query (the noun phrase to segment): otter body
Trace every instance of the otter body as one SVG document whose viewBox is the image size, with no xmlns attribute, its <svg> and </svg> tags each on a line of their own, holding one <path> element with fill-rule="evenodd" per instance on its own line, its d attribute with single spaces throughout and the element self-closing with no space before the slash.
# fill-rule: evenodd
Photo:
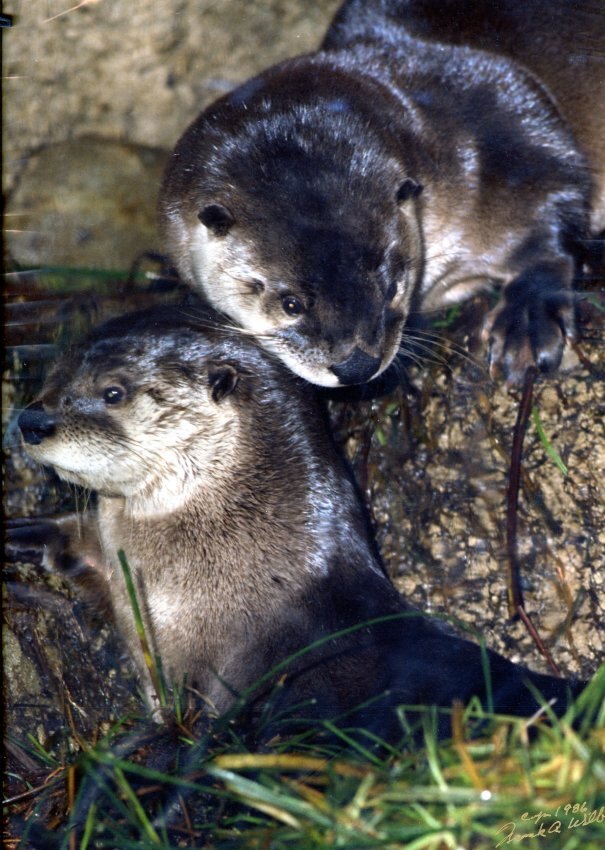
<svg viewBox="0 0 605 850">
<path fill-rule="evenodd" d="M 111 322 L 65 356 L 49 376 L 38 404 L 21 415 L 20 425 L 30 455 L 55 469 L 62 478 L 99 492 L 96 526 L 99 543 L 98 555 L 85 552 L 96 573 L 79 576 L 97 598 L 108 595 L 119 628 L 151 693 L 117 554 L 122 548 L 132 571 L 154 651 L 160 655 L 168 680 L 179 684 L 183 678 L 200 690 L 219 714 L 228 707 L 235 697 L 286 655 L 341 625 L 332 598 L 337 590 L 345 598 L 364 581 L 377 584 L 378 595 L 397 599 L 367 544 L 365 521 L 352 486 L 333 453 L 314 398 L 305 385 L 263 356 L 254 345 L 190 319 L 186 311 L 160 309 Z M 336 575 L 343 586 L 329 590 Z"/>
<path fill-rule="evenodd" d="M 314 383 L 329 386 L 367 382 L 385 370 L 399 351 L 405 320 L 411 311 L 434 309 L 463 300 L 491 283 L 503 286 L 504 296 L 485 322 L 493 373 L 503 372 L 510 382 L 519 381 L 529 364 L 549 372 L 559 364 L 565 339 L 575 336 L 571 281 L 586 250 L 594 192 L 590 164 L 546 88 L 531 74 L 508 58 L 472 48 L 421 40 L 384 9 L 396 3 L 345 4 L 318 53 L 286 61 L 259 75 L 206 109 L 180 139 L 168 165 L 159 203 L 166 245 L 183 278 L 206 297 L 214 307 L 254 335 L 296 373 Z"/>
<path fill-rule="evenodd" d="M 290 663 L 280 693 L 280 710 L 303 704 L 303 716 L 336 718 L 371 699 L 371 707 L 354 715 L 354 723 L 390 739 L 401 733 L 392 708 L 401 703 L 450 706 L 454 699 L 487 698 L 484 662 L 489 659 L 495 710 L 530 715 L 538 705 L 524 683 L 529 681 L 561 711 L 567 706 L 567 682 L 532 673 L 449 633 L 408 608 L 387 578 L 368 530 L 368 521 L 349 475 L 333 445 L 314 392 L 246 336 L 212 327 L 189 311 L 159 308 L 108 322 L 60 360 L 48 378 L 38 401 L 22 413 L 19 422 L 26 448 L 35 459 L 53 466 L 62 478 L 99 491 L 98 513 L 91 520 L 100 544 L 96 555 L 87 541 L 85 579 L 94 583 L 96 603 L 107 597 L 120 630 L 154 702 L 116 552 L 123 549 L 133 575 L 148 634 L 170 682 L 186 681 L 201 693 L 214 714 L 228 711 L 235 699 L 286 657 L 342 629 L 357 629 Z M 368 619 L 396 616 L 383 623 L 359 628 Z"/>
<path fill-rule="evenodd" d="M 404 27 L 413 37 L 494 52 L 509 57 L 530 71 L 548 89 L 587 157 L 594 180 L 591 221 L 593 233 L 605 229 L 605 6 L 592 0 L 506 0 L 502 3 L 491 0 L 349 0 L 339 9 L 322 47 L 329 48 L 348 42 L 355 31 L 374 24 L 380 18 Z"/>
</svg>

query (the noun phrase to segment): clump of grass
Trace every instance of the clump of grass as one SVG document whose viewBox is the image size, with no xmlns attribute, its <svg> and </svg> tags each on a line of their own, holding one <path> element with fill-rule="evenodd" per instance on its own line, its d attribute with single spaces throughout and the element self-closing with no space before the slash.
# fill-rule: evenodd
<svg viewBox="0 0 605 850">
<path fill-rule="evenodd" d="M 85 747 L 73 764 L 58 766 L 35 748 L 29 750 L 49 771 L 48 782 L 33 790 L 18 847 L 69 850 L 206 848 L 216 850 L 269 848 L 299 850 L 330 847 L 429 850 L 496 848 L 522 840 L 525 847 L 544 850 L 555 836 L 557 850 L 597 849 L 605 836 L 605 664 L 563 719 L 557 719 L 548 706 L 531 719 L 494 716 L 475 701 L 465 708 L 399 707 L 401 741 L 397 747 L 326 721 L 283 737 L 276 735 L 257 752 L 250 749 L 246 736 L 246 706 L 239 702 L 233 714 L 211 725 L 180 689 L 166 691 L 160 666 L 150 651 L 132 577 L 124 552 L 119 554 L 143 650 L 162 705 L 162 724 L 121 719 L 97 745 Z M 451 741 L 439 741 L 436 730 L 444 714 L 450 718 Z"/>
<path fill-rule="evenodd" d="M 536 832 L 536 837 L 523 839 L 528 847 L 540 847 L 541 829 L 557 837 L 557 848 L 596 847 L 605 834 L 605 798 L 604 720 L 605 667 L 578 702 L 587 713 L 577 732 L 570 726 L 575 712 L 548 727 L 519 719 L 483 716 L 490 731 L 475 740 L 467 735 L 470 714 L 457 707 L 452 713 L 452 741 L 438 743 L 428 711 L 424 719 L 424 747 L 366 763 L 351 753 L 330 759 L 294 754 L 220 754 L 207 765 L 207 772 L 221 780 L 228 791 L 258 814 L 249 817 L 247 830 L 239 828 L 239 847 L 339 847 L 474 848 L 504 846 L 511 836 Z M 235 837 L 231 829 L 218 825 L 213 847 L 229 846 L 216 840 Z"/>
<path fill-rule="evenodd" d="M 357 744 L 348 730 L 342 730 L 342 748 L 326 743 L 318 732 L 339 732 L 328 723 L 287 739 L 275 738 L 260 752 L 251 752 L 235 725 L 220 722 L 211 728 L 192 712 L 180 723 L 168 720 L 163 726 L 114 732 L 79 756 L 75 763 L 80 789 L 53 846 L 64 850 L 99 848 L 217 848 L 290 848 L 300 850 L 329 847 L 430 849 L 503 847 L 522 839 L 525 848 L 598 849 L 605 838 L 605 665 L 563 719 L 550 718 L 550 722 L 490 715 L 476 705 L 443 710 L 401 707 L 402 745 L 370 749 Z M 48 833 L 39 830 L 35 817 L 29 817 L 21 847 L 47 846 Z M 452 736 L 446 743 L 436 739 L 436 719 L 446 713 L 450 717 Z"/>
</svg>

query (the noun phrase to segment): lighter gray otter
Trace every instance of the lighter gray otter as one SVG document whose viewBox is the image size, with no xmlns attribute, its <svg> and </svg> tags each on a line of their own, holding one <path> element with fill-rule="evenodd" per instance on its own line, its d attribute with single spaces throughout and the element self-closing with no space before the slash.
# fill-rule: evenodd
<svg viewBox="0 0 605 850">
<path fill-rule="evenodd" d="M 345 3 L 318 52 L 279 63 L 210 105 L 183 134 L 169 161 L 160 195 L 160 219 L 166 247 L 182 278 L 232 321 L 248 331 L 298 375 L 318 385 L 335 386 L 370 381 L 386 369 L 399 352 L 407 316 L 458 302 L 493 284 L 503 289 L 502 299 L 486 318 L 484 337 L 489 340 L 491 373 L 519 383 L 527 367 L 535 364 L 546 373 L 558 368 L 565 342 L 575 338 L 572 281 L 586 254 L 592 209 L 596 217 L 603 203 L 591 177 L 601 166 L 590 162 L 544 84 L 511 59 L 468 47 L 424 41 L 397 19 L 406 2 Z"/>
<path fill-rule="evenodd" d="M 136 664 L 152 707 L 156 703 L 117 558 L 117 550 L 124 550 L 137 586 L 148 636 L 170 682 L 185 682 L 203 696 L 209 715 L 224 714 L 256 682 L 293 653 L 342 629 L 357 629 L 286 665 L 274 700 L 277 716 L 296 705 L 305 718 L 341 718 L 393 740 L 402 734 L 393 708 L 398 704 L 451 706 L 453 701 L 493 695 L 494 709 L 515 714 L 533 714 L 538 704 L 526 686 L 529 681 L 562 712 L 574 690 L 563 680 L 533 673 L 444 630 L 406 605 L 387 577 L 370 533 L 368 520 L 349 473 L 335 449 L 316 393 L 246 335 L 213 326 L 190 306 L 186 309 L 161 307 L 109 321 L 61 358 L 52 370 L 36 402 L 20 414 L 19 423 L 25 447 L 33 458 L 54 468 L 62 478 L 99 492 L 98 511 L 90 517 L 76 577 L 92 585 L 96 604 L 107 598 L 122 636 Z M 66 527 L 43 522 L 42 542 L 58 557 L 68 552 L 72 571 L 81 542 L 77 535 L 66 541 Z M 359 626 L 376 617 L 392 617 L 382 624 Z M 485 682 L 485 658 L 491 669 L 491 692 Z M 372 705 L 346 716 L 369 699 Z M 96 535 L 96 552 L 89 542 Z"/>
</svg>

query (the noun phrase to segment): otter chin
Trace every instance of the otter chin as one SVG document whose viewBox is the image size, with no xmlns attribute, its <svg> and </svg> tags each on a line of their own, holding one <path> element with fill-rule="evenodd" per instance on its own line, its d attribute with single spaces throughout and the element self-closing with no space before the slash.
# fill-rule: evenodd
<svg viewBox="0 0 605 850">
<path fill-rule="evenodd" d="M 384 371 L 397 355 L 409 313 L 439 310 L 489 288 L 500 290 L 500 300 L 485 319 L 483 337 L 489 345 L 490 374 L 519 384 L 529 366 L 549 374 L 558 368 L 565 345 L 576 338 L 573 279 L 586 257 L 591 234 L 591 210 L 600 210 L 598 145 L 583 150 L 547 86 L 513 59 L 475 48 L 423 38 L 408 27 L 408 2 L 350 2 L 339 11 L 319 51 L 277 64 L 210 105 L 182 135 L 169 161 L 160 195 L 160 219 L 166 247 L 181 276 L 230 321 L 252 334 L 299 376 L 327 387 L 367 382 Z"/>
<path fill-rule="evenodd" d="M 296 377 L 246 333 L 219 327 L 190 300 L 186 309 L 161 307 L 109 321 L 64 355 L 52 370 L 36 402 L 20 414 L 19 423 L 25 447 L 39 462 L 54 465 L 65 478 L 75 475 L 90 488 L 100 490 L 96 512 L 75 520 L 71 533 L 69 519 L 23 524 L 20 541 L 37 540 L 49 561 L 84 587 L 93 604 L 110 610 L 138 671 L 152 709 L 157 703 L 119 563 L 118 549 L 126 553 L 152 652 L 160 656 L 169 683 L 185 683 L 203 698 L 205 715 L 226 715 L 242 699 L 267 720 L 260 736 L 327 719 L 393 742 L 405 736 L 396 706 L 436 705 L 449 709 L 453 702 L 478 698 L 507 714 L 532 715 L 541 705 L 536 690 L 561 714 L 583 685 L 537 674 L 454 634 L 406 604 L 387 576 L 370 532 L 369 520 L 350 474 L 334 447 L 315 388 Z M 444 735 L 450 731 L 450 719 L 444 711 L 439 728 Z"/>
</svg>

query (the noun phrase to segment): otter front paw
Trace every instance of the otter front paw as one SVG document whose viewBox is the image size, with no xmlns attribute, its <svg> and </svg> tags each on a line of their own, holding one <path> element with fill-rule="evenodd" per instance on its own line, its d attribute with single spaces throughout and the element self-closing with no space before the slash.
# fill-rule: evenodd
<svg viewBox="0 0 605 850">
<path fill-rule="evenodd" d="M 545 374 L 554 372 L 559 367 L 566 341 L 576 339 L 573 293 L 570 286 L 561 282 L 560 276 L 554 274 L 552 268 L 541 267 L 524 274 L 507 285 L 500 303 L 487 315 L 482 334 L 483 339 L 489 343 L 489 365 L 491 378 L 504 378 L 509 386 L 521 384 L 526 370 L 532 365 Z"/>
<path fill-rule="evenodd" d="M 83 527 L 82 518 L 74 514 L 59 518 L 23 518 L 8 520 L 5 525 L 6 531 L 6 556 L 9 561 L 25 561 L 42 565 L 47 569 L 72 577 L 76 577 L 96 566 L 100 558 L 90 545 L 83 545 Z"/>
<path fill-rule="evenodd" d="M 46 566 L 53 567 L 55 559 L 65 550 L 65 541 L 57 525 L 52 520 L 41 518 L 19 518 L 5 521 L 5 553 L 8 561 L 25 561 L 37 564 L 45 563 Z"/>
</svg>

